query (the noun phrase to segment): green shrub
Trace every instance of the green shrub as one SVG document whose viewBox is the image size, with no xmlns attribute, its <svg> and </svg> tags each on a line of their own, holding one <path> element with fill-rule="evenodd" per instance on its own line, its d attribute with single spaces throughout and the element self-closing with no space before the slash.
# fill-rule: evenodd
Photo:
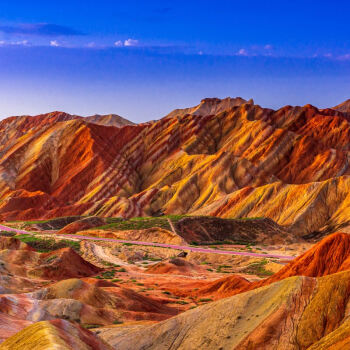
<svg viewBox="0 0 350 350">
<path fill-rule="evenodd" d="M 57 258 L 59 257 L 56 255 L 54 255 L 50 257 L 46 260 L 47 262 L 48 263 L 49 263 L 56 259 Z"/>
<path fill-rule="evenodd" d="M 210 302 L 214 300 L 210 298 L 202 298 L 198 300 L 200 301 L 198 302 Z"/>
<path fill-rule="evenodd" d="M 115 271 L 111 270 L 113 271 L 106 271 L 102 272 L 102 277 L 105 279 L 113 279 L 115 275 Z"/>
<path fill-rule="evenodd" d="M 64 240 L 60 240 L 56 242 L 55 239 L 49 238 L 48 239 L 25 234 L 23 235 L 19 235 L 15 237 L 19 239 L 23 242 L 27 244 L 39 252 L 48 252 L 60 249 L 69 247 L 73 249 L 77 252 L 79 253 L 80 251 L 80 242 L 78 241 Z"/>
<path fill-rule="evenodd" d="M 124 322 L 120 320 L 118 320 L 118 319 L 114 321 L 113 324 L 123 324 Z"/>
<path fill-rule="evenodd" d="M 124 280 L 116 278 L 114 279 L 112 279 L 111 282 L 120 282 Z"/>
</svg>

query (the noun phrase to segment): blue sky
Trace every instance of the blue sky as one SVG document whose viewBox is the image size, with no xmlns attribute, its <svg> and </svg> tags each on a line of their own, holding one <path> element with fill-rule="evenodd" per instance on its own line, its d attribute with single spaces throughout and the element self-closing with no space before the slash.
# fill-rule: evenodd
<svg viewBox="0 0 350 350">
<path fill-rule="evenodd" d="M 159 118 L 173 109 L 197 104 L 204 97 L 240 96 L 253 99 L 263 106 L 277 108 L 285 104 L 302 105 L 308 103 L 321 107 L 332 106 L 350 97 L 350 28 L 347 24 L 350 5 L 349 1 L 267 1 L 118 1 L 96 0 L 74 1 L 13 1 L 1 0 L 0 5 L 0 118 L 12 115 L 41 113 L 57 110 L 84 115 L 99 113 L 117 113 L 136 122 Z"/>
</svg>

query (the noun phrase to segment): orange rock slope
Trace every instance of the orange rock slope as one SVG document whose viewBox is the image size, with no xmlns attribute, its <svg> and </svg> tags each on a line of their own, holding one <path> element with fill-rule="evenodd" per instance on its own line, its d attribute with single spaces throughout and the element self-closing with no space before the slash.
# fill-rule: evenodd
<svg viewBox="0 0 350 350">
<path fill-rule="evenodd" d="M 347 223 L 350 211 L 349 198 L 350 181 L 348 160 L 350 128 L 348 114 L 332 109 L 320 110 L 310 105 L 299 107 L 286 106 L 276 111 L 239 99 L 205 99 L 196 107 L 175 111 L 160 120 L 137 125 L 110 126 L 109 117 L 85 119 L 62 113 L 54 113 L 32 117 L 11 117 L 0 122 L 0 218 L 8 220 L 48 218 L 71 215 L 118 216 L 128 217 L 145 215 L 176 214 L 202 214 L 225 217 L 268 217 L 299 235 L 315 235 L 320 231 L 326 231 Z"/>
<path fill-rule="evenodd" d="M 201 288 L 195 291 L 189 290 L 185 290 L 181 291 L 174 286 L 174 293 L 181 295 L 207 296 L 211 296 L 217 299 L 238 294 L 247 291 L 269 285 L 275 282 L 283 280 L 290 277 L 296 276 L 319 277 L 350 270 L 350 235 L 345 233 L 336 233 L 326 237 L 309 250 L 292 261 L 276 273 L 270 277 L 256 282 L 250 282 L 239 276 L 233 275 L 211 282 L 207 283 Z"/>
<path fill-rule="evenodd" d="M 175 315 L 180 311 L 176 308 L 166 305 L 162 299 L 152 297 L 122 286 L 121 279 L 103 279 L 100 274 L 109 273 L 88 262 L 70 248 L 61 249 L 45 253 L 40 253 L 13 238 L 0 237 L 0 310 L 0 343 L 33 323 L 50 320 L 57 318 L 79 323 L 83 326 L 93 325 L 98 326 L 137 320 L 160 321 Z"/>
</svg>

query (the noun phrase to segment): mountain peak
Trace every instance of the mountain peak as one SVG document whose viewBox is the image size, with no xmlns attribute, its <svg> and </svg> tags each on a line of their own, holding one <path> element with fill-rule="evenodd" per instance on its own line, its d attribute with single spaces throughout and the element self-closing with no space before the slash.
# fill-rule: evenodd
<svg viewBox="0 0 350 350">
<path fill-rule="evenodd" d="M 253 98 L 248 101 L 240 97 L 233 98 L 229 97 L 222 99 L 214 97 L 212 98 L 206 98 L 202 99 L 199 105 L 182 109 L 175 109 L 165 117 L 183 116 L 187 114 L 204 116 L 217 114 L 235 107 L 245 104 L 254 104 Z"/>
<path fill-rule="evenodd" d="M 350 113 L 350 99 L 348 99 L 343 102 L 331 108 L 335 110 L 336 110 L 340 112 L 346 113 Z"/>
</svg>

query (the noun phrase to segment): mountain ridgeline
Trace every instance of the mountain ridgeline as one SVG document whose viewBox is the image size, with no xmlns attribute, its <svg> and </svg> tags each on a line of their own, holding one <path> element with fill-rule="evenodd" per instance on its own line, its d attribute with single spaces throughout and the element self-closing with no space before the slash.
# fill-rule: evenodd
<svg viewBox="0 0 350 350">
<path fill-rule="evenodd" d="M 49 218 L 72 215 L 117 216 L 130 217 L 169 214 L 206 215 L 226 218 L 267 217 L 299 236 L 312 235 L 338 227 L 346 226 L 350 216 L 350 169 L 348 160 L 350 145 L 350 109 L 347 102 L 334 108 L 320 110 L 310 105 L 299 107 L 286 106 L 278 110 L 267 109 L 241 98 L 222 99 L 203 99 L 197 107 L 175 110 L 160 120 L 139 124 L 134 124 L 116 115 L 81 117 L 58 112 L 34 116 L 11 117 L 0 121 L 0 220 L 23 220 Z"/>
</svg>

